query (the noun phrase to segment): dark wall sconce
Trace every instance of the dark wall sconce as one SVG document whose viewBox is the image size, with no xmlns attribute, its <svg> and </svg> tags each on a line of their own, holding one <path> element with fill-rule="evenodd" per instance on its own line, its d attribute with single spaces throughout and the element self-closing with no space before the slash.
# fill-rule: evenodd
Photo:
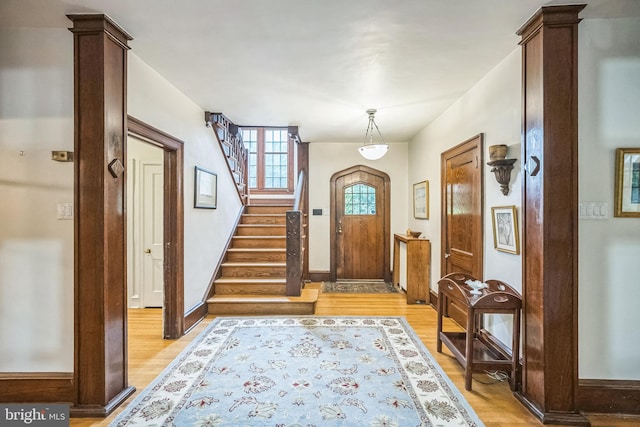
<svg viewBox="0 0 640 427">
<path fill-rule="evenodd" d="M 489 147 L 490 160 L 487 164 L 492 167 L 491 171 L 495 174 L 496 179 L 500 186 L 501 191 L 503 195 L 507 195 L 509 191 L 509 187 L 511 171 L 514 168 L 515 158 L 507 159 L 506 155 L 508 147 L 505 145 L 494 145 Z"/>
</svg>

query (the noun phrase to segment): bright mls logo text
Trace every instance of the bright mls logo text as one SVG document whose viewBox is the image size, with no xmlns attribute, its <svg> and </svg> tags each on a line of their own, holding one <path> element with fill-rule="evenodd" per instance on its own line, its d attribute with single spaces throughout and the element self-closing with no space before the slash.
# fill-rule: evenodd
<svg viewBox="0 0 640 427">
<path fill-rule="evenodd" d="M 0 414 L 4 416 L 0 418 L 0 424 L 4 426 L 32 425 L 37 426 L 69 426 L 69 405 L 59 404 L 21 404 L 4 404 L 0 406 Z"/>
</svg>

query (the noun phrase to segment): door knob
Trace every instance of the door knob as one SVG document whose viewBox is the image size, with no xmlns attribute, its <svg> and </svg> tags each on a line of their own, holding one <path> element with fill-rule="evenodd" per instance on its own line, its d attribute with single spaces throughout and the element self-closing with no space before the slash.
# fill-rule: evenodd
<svg viewBox="0 0 640 427">
<path fill-rule="evenodd" d="M 450 257 L 450 253 L 445 253 L 444 256 L 445 259 L 448 259 Z"/>
<path fill-rule="evenodd" d="M 145 251 L 144 252 L 148 254 L 152 253 L 151 252 L 151 249 L 145 249 Z"/>
</svg>

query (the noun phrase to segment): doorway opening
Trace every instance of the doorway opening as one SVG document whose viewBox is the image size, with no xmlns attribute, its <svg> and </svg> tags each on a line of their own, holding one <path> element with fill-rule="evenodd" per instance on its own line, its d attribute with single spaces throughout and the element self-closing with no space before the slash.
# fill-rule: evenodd
<svg viewBox="0 0 640 427">
<path fill-rule="evenodd" d="M 140 194 L 138 208 L 131 220 L 136 224 L 135 216 L 145 215 L 144 221 L 137 222 L 138 242 L 128 242 L 128 252 L 127 268 L 137 268 L 139 277 L 150 281 L 146 290 L 140 282 L 138 288 L 139 298 L 132 300 L 136 292 L 129 294 L 127 304 L 135 302 L 144 306 L 160 306 L 163 310 L 162 321 L 163 339 L 176 339 L 183 335 L 185 327 L 184 300 L 184 247 L 183 142 L 139 120 L 128 116 L 127 165 L 138 165 L 137 175 L 135 166 L 131 170 L 127 180 L 138 178 Z M 148 159 L 133 162 L 139 148 L 149 155 Z M 127 194 L 127 203 L 133 202 L 134 212 L 136 194 Z M 137 265 L 136 256 L 140 261 Z"/>
</svg>

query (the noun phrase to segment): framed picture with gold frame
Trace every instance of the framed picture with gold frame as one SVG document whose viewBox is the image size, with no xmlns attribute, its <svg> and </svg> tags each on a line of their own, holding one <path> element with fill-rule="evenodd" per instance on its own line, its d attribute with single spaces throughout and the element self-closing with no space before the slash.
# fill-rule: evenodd
<svg viewBox="0 0 640 427">
<path fill-rule="evenodd" d="M 640 217 L 640 148 L 618 148 L 616 151 L 615 170 L 614 217 Z"/>
<path fill-rule="evenodd" d="M 419 219 L 429 219 L 429 190 L 428 181 L 424 181 L 420 182 L 413 185 L 413 202 L 414 218 Z"/>
<path fill-rule="evenodd" d="M 517 223 L 517 212 L 515 206 L 491 207 L 492 215 L 494 246 L 496 250 L 514 254 L 519 254 L 519 237 Z"/>
</svg>

